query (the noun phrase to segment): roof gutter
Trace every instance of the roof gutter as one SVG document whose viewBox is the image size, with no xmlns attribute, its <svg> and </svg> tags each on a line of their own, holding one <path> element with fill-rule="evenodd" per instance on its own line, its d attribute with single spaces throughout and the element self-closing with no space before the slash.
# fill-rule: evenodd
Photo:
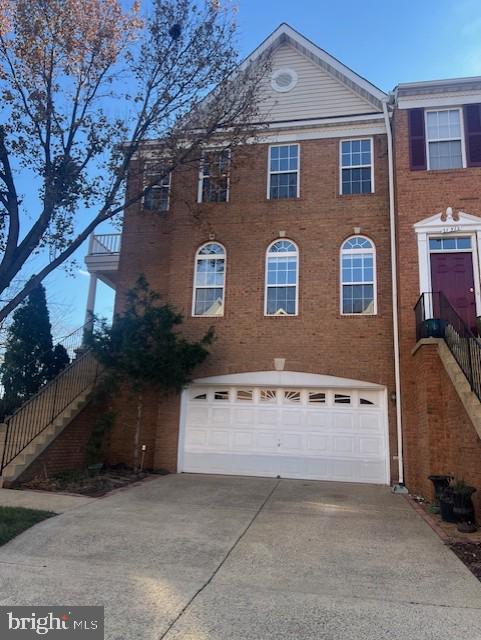
<svg viewBox="0 0 481 640">
<path fill-rule="evenodd" d="M 388 98 L 382 102 L 382 104 L 387 136 L 388 150 L 389 199 L 390 237 L 391 259 L 392 297 L 393 330 L 396 407 L 397 439 L 398 477 L 398 485 L 394 486 L 394 492 L 404 492 L 403 442 L 401 400 L 400 363 L 399 334 L 397 267 L 396 224 L 395 215 L 394 180 L 393 142 L 391 124 L 388 108 Z"/>
</svg>

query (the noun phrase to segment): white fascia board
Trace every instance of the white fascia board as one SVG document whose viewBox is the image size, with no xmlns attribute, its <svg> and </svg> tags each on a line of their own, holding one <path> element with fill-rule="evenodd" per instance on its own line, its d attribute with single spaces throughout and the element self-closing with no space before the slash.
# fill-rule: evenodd
<svg viewBox="0 0 481 640">
<path fill-rule="evenodd" d="M 466 104 L 481 103 L 481 92 L 476 93 L 468 94 L 463 94 L 455 93 L 424 97 L 414 97 L 398 98 L 397 103 L 397 107 L 400 109 L 423 108 L 430 108 L 458 106 Z"/>
<path fill-rule="evenodd" d="M 278 143 L 291 142 L 296 142 L 304 140 L 309 140 L 333 138 L 351 138 L 381 134 L 386 134 L 386 129 L 383 123 L 362 126 L 329 127 L 310 130 L 300 130 L 264 132 L 253 138 L 247 139 L 246 144 Z"/>
</svg>

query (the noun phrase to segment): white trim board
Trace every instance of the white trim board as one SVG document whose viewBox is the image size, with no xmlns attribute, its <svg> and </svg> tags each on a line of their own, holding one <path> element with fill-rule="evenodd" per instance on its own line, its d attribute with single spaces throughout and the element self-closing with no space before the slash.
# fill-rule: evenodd
<svg viewBox="0 0 481 640">
<path fill-rule="evenodd" d="M 243 386 L 248 385 L 252 386 L 301 387 L 332 387 L 366 389 L 380 390 L 386 388 L 382 385 L 369 382 L 327 375 L 292 371 L 257 371 L 255 372 L 240 373 L 221 375 L 195 379 L 191 384 L 198 385 L 224 385 Z"/>
</svg>

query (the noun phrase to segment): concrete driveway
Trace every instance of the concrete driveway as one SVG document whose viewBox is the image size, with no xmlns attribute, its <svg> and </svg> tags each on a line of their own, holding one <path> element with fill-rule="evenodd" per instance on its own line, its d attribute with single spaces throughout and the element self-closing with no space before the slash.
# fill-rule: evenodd
<svg viewBox="0 0 481 640">
<path fill-rule="evenodd" d="M 180 475 L 163 477 L 98 500 L 85 503 L 38 525 L 0 549 L 0 604 L 59 605 L 104 604 L 107 640 L 351 640 L 421 640 L 481 640 L 481 585 L 400 496 L 391 495 L 389 488 L 320 482 L 213 476 Z"/>
</svg>

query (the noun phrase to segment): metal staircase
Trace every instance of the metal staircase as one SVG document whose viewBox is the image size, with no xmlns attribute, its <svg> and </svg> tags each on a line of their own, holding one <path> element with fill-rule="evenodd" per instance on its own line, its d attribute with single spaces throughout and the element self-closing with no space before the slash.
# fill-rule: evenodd
<svg viewBox="0 0 481 640">
<path fill-rule="evenodd" d="M 442 292 L 429 292 L 421 294 L 414 309 L 416 316 L 416 336 L 417 340 L 430 337 L 443 339 L 445 343 L 465 377 L 472 391 L 481 403 L 481 341 L 471 330 L 459 315 Z"/>
<path fill-rule="evenodd" d="M 75 359 L 52 380 L 43 386 L 34 396 L 30 398 L 0 425 L 0 470 L 1 482 L 3 486 L 11 484 L 65 428 L 86 404 L 97 377 L 99 368 L 98 363 L 90 352 L 77 349 Z"/>
</svg>

